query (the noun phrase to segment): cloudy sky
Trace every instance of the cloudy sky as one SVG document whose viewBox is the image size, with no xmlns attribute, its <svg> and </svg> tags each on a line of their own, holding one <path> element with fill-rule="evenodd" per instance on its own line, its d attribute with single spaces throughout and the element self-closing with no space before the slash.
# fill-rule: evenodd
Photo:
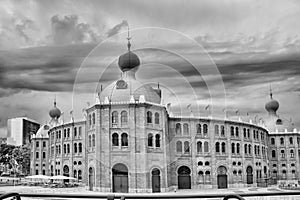
<svg viewBox="0 0 300 200">
<path fill-rule="evenodd" d="M 121 75 L 116 63 L 118 56 L 126 51 L 126 30 L 129 23 L 132 39 L 132 47 L 140 57 L 143 63 L 138 72 L 139 77 L 146 82 L 153 83 L 160 82 L 164 90 L 164 103 L 172 102 L 175 108 L 179 101 L 182 107 L 197 102 L 202 115 L 207 115 L 205 107 L 212 102 L 212 96 L 217 109 L 221 110 L 224 96 L 227 109 L 233 116 L 237 108 L 242 116 L 249 112 L 251 116 L 267 114 L 263 106 L 269 99 L 269 89 L 272 84 L 274 96 L 280 103 L 279 115 L 290 120 L 291 116 L 296 126 L 300 130 L 300 116 L 298 112 L 300 108 L 300 34 L 300 2 L 296 0 L 276 1 L 235 0 L 217 1 L 208 0 L 192 1 L 175 0 L 153 1 L 100 1 L 59 0 L 49 1 L 34 1 L 0 0 L 0 128 L 0 135 L 5 135 L 7 119 L 19 116 L 27 116 L 43 123 L 49 121 L 48 111 L 52 108 L 55 94 L 59 105 L 57 106 L 65 113 L 64 118 L 70 118 L 69 114 L 72 109 L 81 110 L 88 102 L 95 103 L 94 95 L 100 83 L 104 87 Z M 193 63 L 199 63 L 200 73 L 193 67 Z M 191 91 L 196 100 L 191 103 Z M 76 118 L 81 119 L 82 115 L 78 114 Z M 171 100 L 175 96 L 176 101 Z"/>
</svg>

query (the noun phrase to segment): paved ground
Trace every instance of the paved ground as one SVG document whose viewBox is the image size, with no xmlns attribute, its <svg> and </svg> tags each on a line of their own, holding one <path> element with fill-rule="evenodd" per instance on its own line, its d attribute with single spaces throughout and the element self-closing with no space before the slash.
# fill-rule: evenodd
<svg viewBox="0 0 300 200">
<path fill-rule="evenodd" d="M 88 191 L 83 187 L 69 188 L 46 188 L 34 186 L 35 187 L 29 186 L 0 186 L 0 193 L 16 192 L 21 193 L 37 193 L 44 194 L 42 193 L 61 194 L 103 194 L 103 193 Z M 242 188 L 220 189 L 214 189 L 192 190 L 180 190 L 176 192 L 161 193 L 158 195 L 172 195 L 193 194 L 232 194 L 255 193 L 272 193 L 276 192 L 285 191 L 275 187 L 270 187 L 268 188 Z M 280 199 L 287 200 L 300 200 L 300 195 L 298 196 L 283 196 L 261 197 L 253 197 L 245 198 L 248 200 L 282 200 Z M 218 200 L 221 198 L 209 198 L 212 200 Z M 33 198 L 21 198 L 27 200 Z M 44 198 L 34 198 L 37 199 L 46 199 Z M 49 198 L 52 199 L 60 199 L 58 198 Z M 149 194 L 152 195 L 154 194 Z"/>
</svg>

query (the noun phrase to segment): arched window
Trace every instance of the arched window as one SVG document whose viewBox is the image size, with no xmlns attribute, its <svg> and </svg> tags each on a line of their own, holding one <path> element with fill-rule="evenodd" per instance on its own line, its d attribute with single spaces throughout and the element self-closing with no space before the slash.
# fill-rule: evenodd
<svg viewBox="0 0 300 200">
<path fill-rule="evenodd" d="M 240 154 L 240 144 L 238 142 L 236 148 L 236 153 L 239 154 Z"/>
<path fill-rule="evenodd" d="M 176 132 L 177 135 L 181 135 L 181 124 L 180 123 L 176 123 L 176 128 L 175 126 Z"/>
<path fill-rule="evenodd" d="M 112 145 L 115 146 L 119 146 L 119 135 L 117 133 L 113 133 L 112 138 Z"/>
<path fill-rule="evenodd" d="M 283 145 L 284 145 L 284 138 L 280 138 L 280 144 Z"/>
<path fill-rule="evenodd" d="M 231 148 L 232 146 L 231 150 L 231 153 L 234 154 L 235 152 L 235 143 L 232 143 Z"/>
<path fill-rule="evenodd" d="M 281 158 L 285 158 L 285 151 L 283 150 L 281 150 Z"/>
<path fill-rule="evenodd" d="M 243 133 L 245 139 L 247 137 L 246 128 L 243 128 Z"/>
<path fill-rule="evenodd" d="M 210 164 L 207 160 L 205 163 L 205 166 L 209 166 Z"/>
<path fill-rule="evenodd" d="M 64 130 L 64 138 L 66 138 L 67 137 L 66 130 L 65 128 Z"/>
<path fill-rule="evenodd" d="M 91 147 L 91 135 L 88 136 L 89 140 L 88 143 L 89 141 L 88 145 L 89 143 L 89 147 Z"/>
<path fill-rule="evenodd" d="M 95 134 L 93 134 L 92 137 L 92 146 L 95 147 Z"/>
<path fill-rule="evenodd" d="M 73 177 L 76 178 L 77 178 L 77 171 L 75 169 L 73 172 Z"/>
<path fill-rule="evenodd" d="M 92 118 L 90 114 L 89 116 L 89 125 L 93 124 L 92 123 Z M 64 136 L 65 136 L 65 135 L 64 134 Z"/>
<path fill-rule="evenodd" d="M 206 142 L 208 141 L 204 142 L 204 151 L 206 154 L 209 150 L 208 142 Z"/>
<path fill-rule="evenodd" d="M 222 144 L 222 148 L 221 146 L 222 150 L 222 153 L 226 153 L 226 145 L 224 141 Z"/>
<path fill-rule="evenodd" d="M 231 125 L 230 130 L 231 136 L 234 136 L 234 127 L 232 126 Z"/>
<path fill-rule="evenodd" d="M 74 153 L 77 153 L 77 143 L 74 143 Z"/>
<path fill-rule="evenodd" d="M 222 124 L 221 129 L 221 136 L 224 137 L 225 135 L 225 128 Z"/>
<path fill-rule="evenodd" d="M 275 158 L 276 156 L 276 151 L 274 150 L 273 149 L 271 155 L 272 153 L 272 158 Z"/>
<path fill-rule="evenodd" d="M 159 117 L 159 113 L 155 113 L 155 124 L 159 124 L 159 120 L 160 122 Z"/>
<path fill-rule="evenodd" d="M 182 153 L 182 142 L 181 141 L 177 141 L 176 144 L 176 152 L 178 153 Z"/>
<path fill-rule="evenodd" d="M 74 127 L 74 137 L 77 137 L 77 129 L 78 128 Z"/>
<path fill-rule="evenodd" d="M 92 116 L 92 121 L 94 125 L 95 123 L 95 113 L 93 113 Z"/>
<path fill-rule="evenodd" d="M 67 131 L 67 136 L 69 139 L 70 135 L 70 128 L 68 128 Z"/>
<path fill-rule="evenodd" d="M 271 138 L 271 145 L 275 145 L 275 138 Z"/>
<path fill-rule="evenodd" d="M 153 135 L 154 134 L 150 133 L 148 135 L 148 145 L 149 147 L 153 147 Z"/>
<path fill-rule="evenodd" d="M 198 181 L 201 183 L 205 182 L 204 181 L 204 175 L 203 171 L 199 171 L 198 174 Z"/>
<path fill-rule="evenodd" d="M 219 135 L 219 126 L 217 125 L 215 125 L 215 134 L 218 135 Z"/>
<path fill-rule="evenodd" d="M 236 127 L 236 137 L 239 137 L 239 127 Z"/>
<path fill-rule="evenodd" d="M 293 138 L 291 136 L 289 139 L 290 145 L 293 145 Z"/>
<path fill-rule="evenodd" d="M 202 142 L 198 141 L 197 144 L 197 153 L 202 153 Z"/>
<path fill-rule="evenodd" d="M 70 153 L 70 144 L 67 144 L 67 153 Z"/>
<path fill-rule="evenodd" d="M 187 123 L 184 123 L 183 126 L 183 133 L 186 135 L 190 134 L 189 133 L 189 127 Z"/>
<path fill-rule="evenodd" d="M 190 142 L 186 141 L 184 143 L 184 153 L 190 153 L 190 150 L 189 143 Z"/>
<path fill-rule="evenodd" d="M 79 143 L 79 149 L 78 147 L 79 151 L 78 149 L 79 153 L 82 153 L 82 143 Z"/>
<path fill-rule="evenodd" d="M 151 111 L 147 111 L 147 123 L 152 123 L 152 112 Z"/>
<path fill-rule="evenodd" d="M 294 150 L 292 148 L 290 151 L 290 157 L 293 158 L 294 158 Z"/>
<path fill-rule="evenodd" d="M 201 124 L 197 124 L 196 127 L 196 132 L 197 134 L 201 134 Z"/>
<path fill-rule="evenodd" d="M 80 170 L 78 170 L 78 181 L 82 181 L 82 171 Z"/>
<path fill-rule="evenodd" d="M 244 147 L 244 153 L 247 154 L 247 150 L 248 150 L 247 144 L 245 144 Z"/>
<path fill-rule="evenodd" d="M 128 135 L 126 133 L 122 133 L 121 138 L 121 145 L 124 146 L 128 146 Z"/>
<path fill-rule="evenodd" d="M 127 124 L 128 122 L 128 116 L 126 111 L 122 111 L 121 114 L 121 124 Z"/>
<path fill-rule="evenodd" d="M 203 126 L 203 131 L 204 135 L 207 135 L 208 133 L 208 126 L 209 125 L 205 124 Z"/>
<path fill-rule="evenodd" d="M 215 147 L 216 152 L 219 153 L 220 151 L 220 143 L 218 142 L 216 142 Z"/>
<path fill-rule="evenodd" d="M 210 171 L 206 171 L 205 174 L 205 182 L 207 183 L 211 182 L 211 180 Z"/>
<path fill-rule="evenodd" d="M 250 156 L 252 153 L 251 149 L 251 145 L 249 143 L 248 148 L 248 152 Z"/>
<path fill-rule="evenodd" d="M 66 144 L 63 145 L 64 149 L 63 147 L 63 153 L 66 154 L 67 153 L 67 149 Z"/>
<path fill-rule="evenodd" d="M 202 166 L 203 164 L 202 160 L 201 162 L 200 160 L 198 163 L 198 166 Z"/>
<path fill-rule="evenodd" d="M 160 147 L 160 136 L 161 135 L 157 134 L 155 136 L 155 143 L 156 147 Z"/>
<path fill-rule="evenodd" d="M 118 122 L 118 112 L 116 111 L 115 110 L 112 114 L 112 124 L 117 124 Z"/>
</svg>

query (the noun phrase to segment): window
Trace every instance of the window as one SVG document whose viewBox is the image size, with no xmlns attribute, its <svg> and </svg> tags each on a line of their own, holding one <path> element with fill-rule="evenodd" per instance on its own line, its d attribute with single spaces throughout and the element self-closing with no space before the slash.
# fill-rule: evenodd
<svg viewBox="0 0 300 200">
<path fill-rule="evenodd" d="M 207 160 L 205 163 L 205 166 L 209 166 L 210 164 Z"/>
<path fill-rule="evenodd" d="M 67 153 L 70 153 L 70 144 L 67 144 Z"/>
<path fill-rule="evenodd" d="M 82 143 L 79 143 L 78 152 L 81 153 L 82 153 Z"/>
<path fill-rule="evenodd" d="M 121 138 L 121 146 L 128 146 L 128 135 L 126 133 L 122 133 Z"/>
<path fill-rule="evenodd" d="M 75 126 L 74 131 L 74 137 L 77 137 L 77 128 Z"/>
<path fill-rule="evenodd" d="M 203 162 L 199 161 L 198 164 L 198 166 L 202 166 L 203 164 Z"/>
<path fill-rule="evenodd" d="M 89 123 L 90 127 L 92 123 L 92 118 L 90 114 L 89 116 Z"/>
<path fill-rule="evenodd" d="M 271 138 L 271 145 L 275 145 L 275 138 Z"/>
<path fill-rule="evenodd" d="M 190 153 L 189 143 L 190 142 L 186 141 L 184 143 L 184 153 Z"/>
<path fill-rule="evenodd" d="M 284 138 L 280 138 L 280 144 L 283 145 L 284 145 Z"/>
<path fill-rule="evenodd" d="M 74 153 L 77 153 L 77 143 L 74 143 Z"/>
<path fill-rule="evenodd" d="M 81 181 L 82 179 L 82 171 L 80 170 L 78 170 L 78 181 Z"/>
<path fill-rule="evenodd" d="M 208 131 L 208 126 L 209 125 L 205 124 L 203 126 L 203 131 L 204 135 L 207 135 Z"/>
<path fill-rule="evenodd" d="M 160 135 L 158 134 L 156 134 L 155 139 L 155 143 L 156 147 L 160 147 Z"/>
<path fill-rule="evenodd" d="M 247 144 L 245 144 L 244 147 L 244 153 L 247 154 L 247 150 L 248 150 Z"/>
<path fill-rule="evenodd" d="M 251 145 L 249 143 L 248 148 L 248 152 L 250 156 L 252 153 L 251 149 Z"/>
<path fill-rule="evenodd" d="M 235 152 L 235 143 L 232 143 L 231 148 L 232 146 L 231 150 L 231 153 L 234 154 Z"/>
<path fill-rule="evenodd" d="M 39 145 L 39 141 L 36 141 L 36 146 L 38 149 Z"/>
<path fill-rule="evenodd" d="M 160 122 L 159 117 L 159 113 L 155 113 L 155 124 L 159 124 L 159 120 Z"/>
<path fill-rule="evenodd" d="M 77 178 L 77 171 L 75 169 L 73 172 L 73 177 L 76 178 Z"/>
<path fill-rule="evenodd" d="M 177 135 L 181 135 L 181 124 L 180 123 L 176 123 L 176 128 L 175 126 L 176 132 Z"/>
<path fill-rule="evenodd" d="M 240 145 L 241 144 L 237 143 L 236 148 L 236 153 L 239 154 L 240 154 Z"/>
<path fill-rule="evenodd" d="M 197 153 L 202 153 L 202 142 L 198 141 L 197 144 Z"/>
<path fill-rule="evenodd" d="M 117 133 L 114 133 L 112 136 L 112 145 L 115 146 L 119 146 L 119 137 Z"/>
<path fill-rule="evenodd" d="M 147 111 L 147 123 L 152 123 L 152 112 L 151 111 Z"/>
<path fill-rule="evenodd" d="M 66 154 L 67 153 L 67 149 L 66 144 L 63 145 L 64 149 L 63 147 L 63 153 Z"/>
<path fill-rule="evenodd" d="M 217 125 L 215 125 L 215 134 L 218 135 L 219 135 L 219 126 Z"/>
<path fill-rule="evenodd" d="M 230 130 L 231 136 L 234 136 L 234 127 L 232 126 L 231 125 Z"/>
<path fill-rule="evenodd" d="M 222 144 L 222 153 L 226 153 L 226 145 L 224 141 Z"/>
<path fill-rule="evenodd" d="M 224 137 L 225 135 L 225 128 L 222 124 L 221 129 L 221 136 Z"/>
<path fill-rule="evenodd" d="M 178 153 L 182 153 L 182 142 L 181 141 L 177 141 L 176 144 L 176 152 Z"/>
<path fill-rule="evenodd" d="M 95 147 L 95 134 L 93 134 L 92 137 L 92 146 Z"/>
<path fill-rule="evenodd" d="M 46 147 L 46 143 L 47 142 L 43 141 L 43 147 Z"/>
<path fill-rule="evenodd" d="M 90 148 L 91 146 L 91 142 L 92 138 L 91 140 L 91 135 L 88 136 L 89 140 L 89 144 L 88 142 L 89 146 Z"/>
<path fill-rule="evenodd" d="M 205 153 L 209 152 L 209 148 L 207 140 L 205 143 L 204 141 L 204 151 Z"/>
<path fill-rule="evenodd" d="M 184 123 L 183 126 L 183 133 L 186 135 L 190 134 L 189 133 L 189 127 L 187 123 Z"/>
<path fill-rule="evenodd" d="M 290 157 L 293 158 L 294 158 L 294 150 L 292 148 L 290 151 Z"/>
<path fill-rule="evenodd" d="M 70 135 L 70 128 L 68 128 L 67 131 L 67 136 L 69 139 Z"/>
<path fill-rule="evenodd" d="M 293 145 L 293 138 L 291 136 L 289 139 L 290 145 Z"/>
<path fill-rule="evenodd" d="M 39 170 L 36 170 L 36 175 L 39 175 Z"/>
<path fill-rule="evenodd" d="M 115 110 L 112 114 L 112 124 L 117 124 L 118 122 L 118 112 L 116 111 Z"/>
<path fill-rule="evenodd" d="M 197 124 L 196 127 L 196 132 L 197 134 L 201 134 L 201 124 Z"/>
<path fill-rule="evenodd" d="M 205 174 L 205 182 L 210 182 L 210 171 L 206 171 Z"/>
<path fill-rule="evenodd" d="M 285 151 L 283 150 L 281 150 L 281 158 L 285 158 Z"/>
<path fill-rule="evenodd" d="M 236 137 L 239 137 L 239 127 L 236 127 Z"/>
<path fill-rule="evenodd" d="M 149 135 L 148 133 L 148 145 L 149 147 L 153 147 L 153 136 L 151 132 Z"/>
<path fill-rule="evenodd" d="M 39 152 L 36 152 L 36 159 L 39 159 Z"/>
<path fill-rule="evenodd" d="M 82 127 L 79 127 L 78 132 L 78 137 L 81 137 L 82 129 Z"/>
<path fill-rule="evenodd" d="M 275 158 L 276 156 L 276 151 L 274 150 L 272 150 L 272 158 Z"/>
<path fill-rule="evenodd" d="M 46 157 L 46 152 L 43 152 L 42 157 L 44 160 Z"/>
<path fill-rule="evenodd" d="M 92 116 L 92 123 L 95 124 L 95 113 L 93 113 Z"/>
<path fill-rule="evenodd" d="M 220 143 L 218 142 L 216 142 L 215 147 L 216 152 L 219 153 L 220 151 Z"/>
<path fill-rule="evenodd" d="M 128 116 L 126 111 L 122 111 L 121 114 L 121 124 L 127 124 L 128 122 Z"/>
<path fill-rule="evenodd" d="M 246 128 L 243 128 L 243 133 L 245 139 L 247 137 Z"/>
<path fill-rule="evenodd" d="M 247 129 L 247 137 L 250 138 L 250 129 Z"/>
</svg>

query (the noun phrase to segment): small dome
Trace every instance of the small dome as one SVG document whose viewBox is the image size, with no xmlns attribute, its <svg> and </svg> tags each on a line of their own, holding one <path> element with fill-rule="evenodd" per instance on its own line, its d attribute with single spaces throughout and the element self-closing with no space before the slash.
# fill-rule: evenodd
<svg viewBox="0 0 300 200">
<path fill-rule="evenodd" d="M 57 119 L 61 116 L 61 112 L 56 106 L 56 102 L 54 102 L 54 106 L 49 112 L 50 117 L 52 118 L 56 118 Z"/>
<path fill-rule="evenodd" d="M 271 99 L 271 102 L 270 100 L 267 104 L 266 102 L 265 109 L 270 113 L 276 113 L 277 109 L 278 111 L 279 106 L 279 102 L 273 99 Z"/>
<path fill-rule="evenodd" d="M 35 138 L 48 138 L 49 136 L 48 137 L 48 132 L 50 128 L 48 125 L 44 125 L 40 127 L 35 136 Z"/>
<path fill-rule="evenodd" d="M 120 56 L 119 59 L 118 64 L 120 68 L 122 71 L 123 72 L 131 70 L 139 66 L 140 64 L 140 60 L 136 54 L 130 51 L 128 51 L 128 52 Z"/>
</svg>

